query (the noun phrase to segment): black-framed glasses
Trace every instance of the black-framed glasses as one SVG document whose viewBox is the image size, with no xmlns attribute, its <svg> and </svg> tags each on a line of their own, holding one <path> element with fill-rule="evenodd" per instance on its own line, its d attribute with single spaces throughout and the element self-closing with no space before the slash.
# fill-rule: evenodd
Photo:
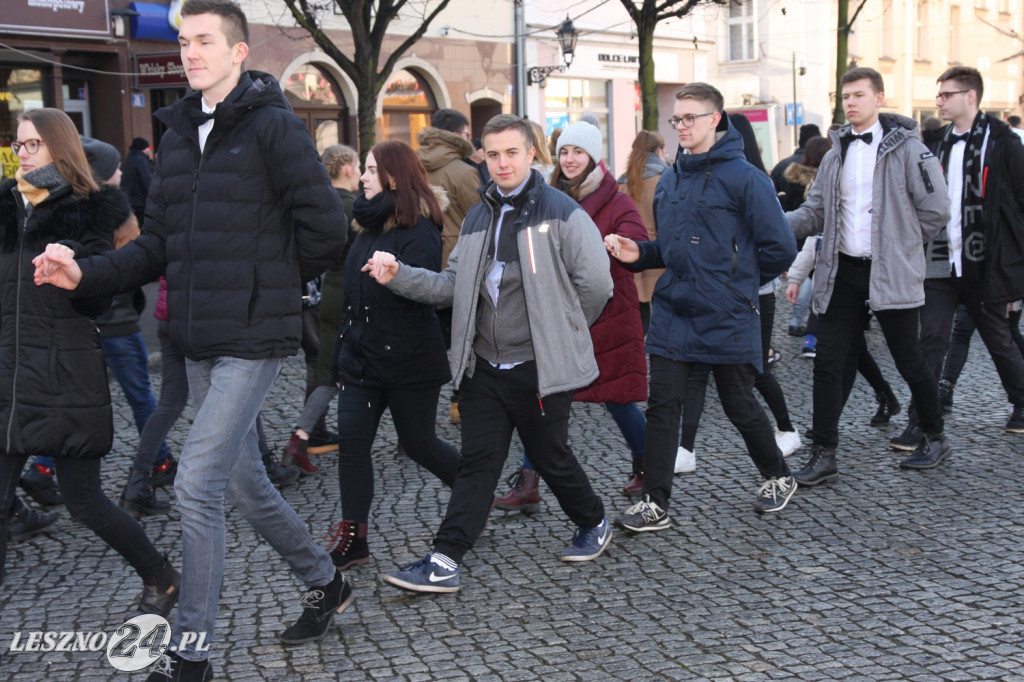
<svg viewBox="0 0 1024 682">
<path fill-rule="evenodd" d="M 27 153 L 31 155 L 37 153 L 40 147 L 43 143 L 42 139 L 35 138 L 37 139 L 30 139 L 22 141 L 13 141 L 11 144 L 11 148 L 15 154 L 19 153 L 22 147 L 26 148 Z"/>
<path fill-rule="evenodd" d="M 698 118 L 713 115 L 718 112 L 710 112 L 696 115 L 689 114 L 679 117 L 674 116 L 668 119 L 668 123 L 674 128 L 677 127 L 681 123 L 684 128 L 690 128 L 694 126 Z"/>
<path fill-rule="evenodd" d="M 936 100 L 945 103 L 950 98 L 955 95 L 960 94 L 964 94 L 970 91 L 970 89 L 963 89 L 965 90 L 960 90 L 940 92 L 936 95 Z"/>
</svg>

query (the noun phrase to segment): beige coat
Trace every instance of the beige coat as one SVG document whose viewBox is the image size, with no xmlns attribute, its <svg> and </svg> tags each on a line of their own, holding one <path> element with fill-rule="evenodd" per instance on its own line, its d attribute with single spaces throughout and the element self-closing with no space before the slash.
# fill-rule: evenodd
<svg viewBox="0 0 1024 682">
<path fill-rule="evenodd" d="M 648 239 L 652 241 L 657 238 L 657 234 L 653 211 L 653 202 L 655 190 L 661 175 L 654 175 L 643 180 L 643 185 L 641 196 L 635 201 L 636 205 L 648 234 Z M 666 269 L 649 269 L 635 275 L 636 283 L 640 303 L 647 303 L 651 302 L 656 283 Z M 619 186 L 620 191 L 627 193 L 626 184 L 622 182 Z"/>
</svg>

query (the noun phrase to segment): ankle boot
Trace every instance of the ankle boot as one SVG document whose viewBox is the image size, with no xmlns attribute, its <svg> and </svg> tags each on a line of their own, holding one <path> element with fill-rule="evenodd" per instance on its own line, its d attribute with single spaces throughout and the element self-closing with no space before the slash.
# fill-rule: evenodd
<svg viewBox="0 0 1024 682">
<path fill-rule="evenodd" d="M 129 512 L 144 515 L 150 515 L 166 513 L 170 510 L 170 502 L 162 497 L 154 488 L 151 474 L 133 468 L 130 472 L 129 479 L 120 497 L 120 506 Z"/>
<path fill-rule="evenodd" d="M 279 489 L 287 485 L 294 483 L 300 478 L 301 474 L 299 467 L 292 465 L 286 466 L 276 461 L 269 450 L 262 454 L 262 462 L 272 484 Z"/>
<path fill-rule="evenodd" d="M 329 541 L 329 545 L 335 545 L 329 552 L 336 568 L 341 571 L 355 565 L 368 563 L 370 559 L 367 540 L 368 524 L 342 520 L 338 522 L 328 533 L 324 539 Z"/>
<path fill-rule="evenodd" d="M 508 511 L 520 511 L 524 513 L 535 513 L 540 509 L 539 484 L 539 476 L 535 470 L 522 468 L 508 479 L 508 483 L 513 486 L 506 495 L 497 498 L 495 505 L 497 509 Z"/>
<path fill-rule="evenodd" d="M 631 477 L 622 490 L 623 493 L 630 496 L 643 494 L 643 477 L 644 476 L 643 465 L 644 459 L 633 458 L 632 463 L 633 469 Z"/>
<path fill-rule="evenodd" d="M 938 388 L 941 407 L 944 413 L 948 413 L 952 412 L 953 404 L 953 395 L 955 386 L 955 382 L 947 379 L 941 379 L 938 384 Z"/>
<path fill-rule="evenodd" d="M 876 394 L 876 400 L 878 404 L 878 408 L 876 413 L 870 420 L 870 425 L 876 426 L 888 424 L 892 415 L 900 413 L 901 405 L 890 387 L 887 383 L 884 389 Z"/>
<path fill-rule="evenodd" d="M 10 510 L 10 516 L 7 522 L 8 536 L 8 542 L 16 542 L 25 540 L 45 531 L 55 524 L 60 516 L 56 513 L 42 513 L 25 505 L 16 495 Z"/>
<path fill-rule="evenodd" d="M 319 471 L 318 467 L 311 462 L 308 456 L 308 441 L 301 438 L 293 432 L 285 449 L 281 464 L 287 466 L 294 464 L 298 466 L 303 476 L 315 474 Z"/>
<path fill-rule="evenodd" d="M 837 466 L 835 449 L 816 445 L 812 447 L 811 457 L 804 467 L 792 474 L 797 483 L 802 486 L 812 486 L 837 480 L 839 476 Z"/>
<path fill-rule="evenodd" d="M 159 571 L 143 580 L 143 593 L 138 607 L 134 615 L 153 614 L 166 617 L 169 613 L 178 599 L 180 591 L 180 574 L 171 564 L 165 552 L 163 565 Z"/>
</svg>

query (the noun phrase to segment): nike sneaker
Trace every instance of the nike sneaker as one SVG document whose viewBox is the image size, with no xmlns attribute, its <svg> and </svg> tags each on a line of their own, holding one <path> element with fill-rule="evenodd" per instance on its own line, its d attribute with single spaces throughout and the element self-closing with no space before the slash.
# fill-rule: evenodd
<svg viewBox="0 0 1024 682">
<path fill-rule="evenodd" d="M 606 518 L 602 520 L 600 524 L 590 529 L 578 528 L 575 532 L 571 544 L 563 551 L 560 557 L 561 561 L 588 561 L 599 557 L 610 543 L 612 536 L 612 529 Z"/>
<path fill-rule="evenodd" d="M 436 593 L 450 593 L 458 591 L 460 587 L 459 570 L 458 565 L 447 562 L 440 563 L 432 559 L 434 555 L 429 554 L 422 559 L 403 566 L 398 570 L 381 576 L 385 582 L 401 589 L 417 592 Z"/>
</svg>

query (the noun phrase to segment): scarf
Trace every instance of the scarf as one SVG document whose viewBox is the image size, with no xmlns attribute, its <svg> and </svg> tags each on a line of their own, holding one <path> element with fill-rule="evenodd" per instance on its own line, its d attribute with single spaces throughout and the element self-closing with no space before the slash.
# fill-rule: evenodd
<svg viewBox="0 0 1024 682">
<path fill-rule="evenodd" d="M 984 197 L 983 157 L 985 137 L 988 131 L 988 120 L 984 113 L 979 112 L 976 117 L 969 132 L 964 152 L 963 171 L 963 187 L 961 205 L 962 254 L 960 275 L 966 279 L 977 280 L 982 279 L 982 269 L 985 258 L 985 246 L 982 202 Z M 943 140 L 940 151 L 940 162 L 947 176 L 952 144 L 953 125 L 949 125 Z"/>
<path fill-rule="evenodd" d="M 353 217 L 360 227 L 368 231 L 379 232 L 387 231 L 389 219 L 394 219 L 396 210 L 392 193 L 388 191 L 383 191 L 368 199 L 361 193 L 353 203 Z M 392 220 L 392 227 L 397 221 Z"/>
<path fill-rule="evenodd" d="M 68 186 L 70 185 L 61 175 L 54 164 L 52 163 L 25 173 L 20 168 L 16 171 L 17 189 L 28 201 L 33 207 L 45 201 L 53 190 Z"/>
</svg>

